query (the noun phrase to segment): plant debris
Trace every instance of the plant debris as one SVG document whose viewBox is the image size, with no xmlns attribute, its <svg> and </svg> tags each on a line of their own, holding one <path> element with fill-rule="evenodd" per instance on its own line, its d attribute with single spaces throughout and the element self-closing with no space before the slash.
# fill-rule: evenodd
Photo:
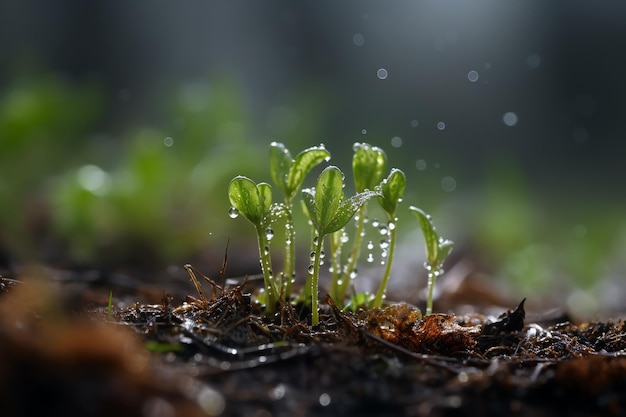
<svg viewBox="0 0 626 417">
<path fill-rule="evenodd" d="M 524 299 L 517 307 L 493 319 L 476 313 L 467 315 L 437 314 L 423 316 L 417 308 L 405 303 L 355 313 L 342 311 L 327 297 L 322 304 L 318 326 L 307 324 L 310 311 L 303 306 L 285 306 L 272 316 L 266 316 L 245 290 L 245 283 L 227 290 L 215 287 L 213 297 L 188 298 L 178 306 L 166 292 L 158 304 L 137 303 L 113 311 L 113 320 L 106 320 L 106 311 L 102 307 L 96 313 L 64 316 L 53 298 L 27 290 L 32 285 L 18 285 L 0 298 L 3 365 L 0 369 L 0 400 L 12 416 L 32 415 L 34 411 L 45 411 L 47 415 L 96 416 L 130 412 L 134 415 L 215 415 L 232 416 L 255 415 L 292 416 L 359 415 L 372 416 L 521 415 L 624 415 L 626 411 L 626 321 L 558 324 L 525 323 Z M 45 393 L 44 401 L 32 402 L 32 396 Z"/>
</svg>

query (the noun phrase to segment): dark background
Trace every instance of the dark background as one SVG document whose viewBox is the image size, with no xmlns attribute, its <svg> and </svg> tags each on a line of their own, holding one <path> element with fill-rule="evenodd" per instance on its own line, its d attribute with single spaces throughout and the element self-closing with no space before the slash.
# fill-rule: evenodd
<svg viewBox="0 0 626 417">
<path fill-rule="evenodd" d="M 63 177 L 89 163 L 115 173 L 141 127 L 156 128 L 155 142 L 171 136 L 176 146 L 184 147 L 192 124 L 176 110 L 178 101 L 192 107 L 198 98 L 198 113 L 221 112 L 235 95 L 241 111 L 235 129 L 245 124 L 239 145 L 264 152 L 253 164 L 238 161 L 228 138 L 214 142 L 224 124 L 206 131 L 206 153 L 221 154 L 243 173 L 268 181 L 266 147 L 272 140 L 284 142 L 295 152 L 323 141 L 333 154 L 333 162 L 349 172 L 352 142 L 365 141 L 385 148 L 391 164 L 404 170 L 410 182 L 406 200 L 433 213 L 441 231 L 457 242 L 457 257 L 469 256 L 498 282 L 510 282 L 526 291 L 562 291 L 559 300 L 596 309 L 622 284 L 626 263 L 625 179 L 626 133 L 626 5 L 619 2 L 465 1 L 419 1 L 299 2 L 281 1 L 179 2 L 161 1 L 59 2 L 7 0 L 0 5 L 0 91 L 8 98 L 22 87 L 36 92 L 39 80 L 51 80 L 69 91 L 94 88 L 93 113 L 63 141 L 67 155 L 17 188 L 14 173 L 5 168 L 0 183 L 12 199 L 28 201 L 54 191 Z M 141 244 L 191 239 L 195 245 L 159 255 L 165 265 L 183 260 L 185 252 L 222 251 L 225 203 L 210 214 L 220 218 L 207 225 L 216 234 L 207 244 L 174 226 L 139 240 Z M 13 228 L 10 215 L 19 209 L 4 214 L 4 239 L 21 262 L 57 258 L 29 248 L 20 233 L 33 234 L 32 228 Z M 29 149 L 43 146 L 36 135 L 20 136 Z M 224 200 L 227 181 L 214 186 L 219 200 Z M 182 163 L 175 170 L 190 169 L 182 178 L 190 177 L 195 165 Z M 223 105 L 219 85 L 232 86 Z M 72 100 L 67 113 L 77 113 L 83 107 Z M 411 231 L 406 239 L 417 247 L 419 236 Z M 506 125 L 504 116 L 513 112 L 517 123 Z M 206 110 L 198 96 L 208 97 L 211 110 Z M 86 262 L 97 262 L 98 254 L 90 253 Z M 377 77 L 380 68 L 388 71 L 385 79 Z M 470 70 L 479 74 L 476 81 L 469 80 Z M 105 245 L 122 238 L 114 234 Z M 14 160 L 5 146 L 5 158 Z M 48 215 L 54 224 L 59 215 Z"/>
</svg>

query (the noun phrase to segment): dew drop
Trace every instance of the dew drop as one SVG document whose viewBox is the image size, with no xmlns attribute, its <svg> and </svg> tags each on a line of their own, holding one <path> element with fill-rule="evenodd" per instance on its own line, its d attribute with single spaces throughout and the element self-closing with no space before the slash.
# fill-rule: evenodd
<svg viewBox="0 0 626 417">
<path fill-rule="evenodd" d="M 381 225 L 379 228 L 379 234 L 382 235 L 388 235 L 389 230 L 386 225 Z"/>
<path fill-rule="evenodd" d="M 380 223 L 377 219 L 373 219 L 371 225 L 374 227 L 378 227 Z"/>
<path fill-rule="evenodd" d="M 314 251 L 313 250 L 310 254 L 310 260 L 313 261 L 314 261 L 316 256 L 316 252 Z"/>
<path fill-rule="evenodd" d="M 350 279 L 354 279 L 357 278 L 358 274 L 358 273 L 357 269 L 355 269 L 351 271 L 350 276 L 349 274 Z"/>
<path fill-rule="evenodd" d="M 367 249 L 370 250 L 372 250 L 374 247 L 374 245 L 372 241 L 369 241 L 367 245 Z"/>
<path fill-rule="evenodd" d="M 265 235 L 268 240 L 272 240 L 275 234 L 272 228 L 267 228 L 265 231 Z"/>
<path fill-rule="evenodd" d="M 325 253 L 322 249 L 322 251 L 320 251 L 320 259 L 324 259 L 325 257 Z"/>
<path fill-rule="evenodd" d="M 270 253 L 270 249 L 269 246 L 265 246 L 264 249 L 264 254 L 266 255 Z"/>
<path fill-rule="evenodd" d="M 389 221 L 387 225 L 388 229 L 391 230 L 395 230 L 396 226 L 396 225 L 393 221 Z"/>
<path fill-rule="evenodd" d="M 315 269 L 314 265 L 309 265 L 308 268 L 308 272 L 309 274 L 313 274 L 315 270 Z"/>
<path fill-rule="evenodd" d="M 385 249 L 389 247 L 389 241 L 386 239 L 382 239 L 380 242 L 380 248 L 384 250 Z"/>
<path fill-rule="evenodd" d="M 229 217 L 233 218 L 237 218 L 239 216 L 239 212 L 237 208 L 231 206 L 228 212 Z"/>
<path fill-rule="evenodd" d="M 319 243 L 319 237 L 317 236 L 315 236 L 313 240 L 313 244 L 316 245 Z"/>
<path fill-rule="evenodd" d="M 369 253 L 366 260 L 368 263 L 372 263 L 374 260 L 373 254 L 371 253 Z"/>
<path fill-rule="evenodd" d="M 364 135 L 367 134 L 367 130 L 366 129 L 362 129 L 361 133 Z"/>
<path fill-rule="evenodd" d="M 341 243 L 347 243 L 349 241 L 349 237 L 347 233 L 345 232 L 343 232 L 340 238 Z"/>
</svg>

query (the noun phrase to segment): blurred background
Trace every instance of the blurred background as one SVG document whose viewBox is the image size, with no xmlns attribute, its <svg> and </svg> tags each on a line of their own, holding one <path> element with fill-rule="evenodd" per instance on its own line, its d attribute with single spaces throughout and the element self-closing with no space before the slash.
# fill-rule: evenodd
<svg viewBox="0 0 626 417">
<path fill-rule="evenodd" d="M 5 0 L 0 6 L 0 267 L 6 277 L 23 265 L 38 263 L 56 268 L 125 271 L 152 280 L 185 279 L 181 265 L 189 261 L 210 275 L 218 272 L 229 236 L 229 275 L 253 274 L 259 269 L 253 228 L 242 219 L 228 219 L 227 183 L 237 174 L 269 182 L 268 147 L 271 141 L 284 142 L 293 154 L 323 142 L 351 185 L 350 163 L 354 141 L 367 142 L 385 148 L 390 165 L 404 170 L 408 182 L 405 207 L 399 214 L 402 233 L 391 286 L 425 287 L 422 237 L 407 207 L 414 204 L 432 214 L 441 234 L 457 242 L 452 258 L 489 277 L 489 284 L 508 294 L 560 305 L 585 314 L 622 309 L 626 286 L 626 81 L 626 5 L 619 2 L 458 1 L 338 2 L 245 1 L 180 3 L 165 1 L 60 2 Z"/>
</svg>

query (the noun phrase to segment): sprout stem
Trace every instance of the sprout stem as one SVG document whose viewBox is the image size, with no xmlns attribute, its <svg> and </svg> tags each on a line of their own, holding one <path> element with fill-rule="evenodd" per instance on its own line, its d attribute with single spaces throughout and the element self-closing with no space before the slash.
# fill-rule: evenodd
<svg viewBox="0 0 626 417">
<path fill-rule="evenodd" d="M 349 256 L 349 262 L 346 270 L 342 275 L 341 285 L 334 281 L 333 286 L 337 288 L 334 292 L 333 300 L 341 306 L 343 306 L 346 295 L 351 279 L 351 274 L 355 269 L 359 257 L 366 214 L 367 212 L 366 208 L 367 202 L 359 208 L 358 214 L 359 218 L 358 218 L 356 234 L 354 240 L 352 250 Z"/>
<path fill-rule="evenodd" d="M 310 287 L 311 291 L 312 325 L 317 325 L 319 322 L 318 299 L 318 294 L 319 274 L 321 258 L 321 252 L 323 247 L 323 243 L 324 235 L 322 235 L 317 237 L 317 243 L 315 246 L 315 252 L 313 268 L 313 273 L 309 276 L 311 279 L 311 283 Z"/>
<path fill-rule="evenodd" d="M 278 300 L 276 287 L 272 277 L 271 264 L 271 259 L 269 251 L 269 242 L 265 235 L 265 229 L 262 224 L 256 225 L 256 227 L 261 263 L 263 273 L 265 289 L 267 298 L 266 309 L 266 313 L 271 314 L 275 312 L 277 299 Z"/>
<path fill-rule="evenodd" d="M 373 302 L 373 307 L 378 308 L 382 307 L 383 300 L 386 292 L 386 289 L 390 276 L 396 241 L 396 228 L 389 227 L 389 245 L 387 261 L 385 272 L 383 278 Z"/>
</svg>

